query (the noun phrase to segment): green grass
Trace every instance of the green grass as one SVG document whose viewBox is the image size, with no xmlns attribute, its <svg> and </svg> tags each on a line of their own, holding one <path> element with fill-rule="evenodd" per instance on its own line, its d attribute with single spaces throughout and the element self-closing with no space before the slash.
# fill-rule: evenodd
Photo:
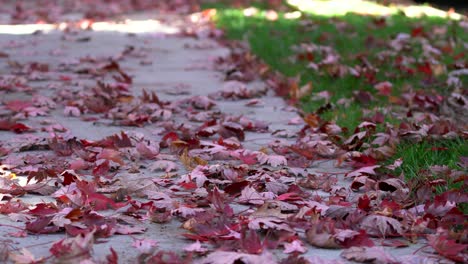
<svg viewBox="0 0 468 264">
<path fill-rule="evenodd" d="M 434 173 L 429 169 L 434 165 L 445 166 L 453 170 L 468 172 L 466 168 L 463 168 L 459 165 L 460 157 L 468 157 L 468 145 L 464 139 L 453 139 L 455 140 L 429 141 L 425 141 L 417 143 L 411 142 L 403 142 L 397 146 L 397 152 L 392 159 L 389 160 L 387 164 L 391 164 L 398 158 L 402 158 L 403 162 L 400 168 L 394 171 L 397 176 L 403 173 L 410 186 L 421 186 L 441 179 L 445 180 L 445 183 L 441 183 L 433 186 L 434 190 L 434 194 L 440 194 L 450 190 L 457 190 L 464 194 L 467 190 L 463 182 L 454 182 L 453 178 L 442 173 Z M 468 203 L 460 203 L 458 206 L 464 215 L 468 215 Z"/>
<path fill-rule="evenodd" d="M 451 70 L 455 55 L 466 51 L 462 44 L 468 37 L 459 26 L 445 19 L 428 17 L 420 19 L 408 18 L 401 14 L 393 15 L 387 19 L 387 27 L 375 28 L 374 18 L 352 14 L 336 17 L 327 17 L 310 14 L 306 15 L 308 19 L 296 20 L 283 19 L 281 14 L 277 21 L 266 20 L 264 10 L 251 17 L 244 16 L 242 10 L 229 8 L 223 4 L 204 6 L 208 8 L 218 8 L 215 20 L 218 27 L 224 29 L 229 39 L 247 41 L 253 53 L 257 55 L 273 69 L 291 77 L 300 76 L 301 85 L 311 82 L 313 86 L 312 94 L 302 99 L 301 106 L 306 112 L 314 112 L 327 102 L 321 101 L 313 101 L 310 97 L 321 91 L 331 91 L 331 103 L 335 103 L 342 98 L 352 98 L 354 90 L 370 91 L 376 98 L 366 106 L 354 101 L 347 107 L 335 104 L 333 108 L 320 114 L 322 119 L 335 121 L 348 132 L 345 136 L 352 132 L 356 126 L 362 122 L 364 109 L 373 109 L 377 107 L 391 107 L 387 97 L 376 94 L 373 83 L 365 78 L 357 78 L 352 76 L 334 77 L 322 72 L 317 72 L 307 67 L 308 61 L 290 60 L 298 56 L 290 47 L 303 43 L 313 43 L 333 47 L 341 56 L 343 64 L 353 67 L 363 63 L 356 55 L 360 55 L 378 69 L 375 78 L 375 82 L 390 81 L 393 85 L 392 96 L 398 96 L 407 87 L 445 94 L 450 92 L 444 83 L 447 77 L 446 73 L 435 76 L 435 80 L 429 84 L 422 82 L 427 78 L 422 72 L 411 75 L 405 75 L 395 70 L 392 62 L 380 62 L 377 58 L 377 53 L 390 48 L 385 45 L 399 33 L 411 34 L 413 28 L 422 26 L 429 35 L 433 26 L 446 26 L 448 33 L 437 40 L 445 41 L 449 38 L 462 39 L 455 44 L 453 53 L 443 53 L 439 59 Z M 400 171 L 406 175 L 407 179 L 423 181 L 435 175 L 427 175 L 427 169 L 433 165 L 446 165 L 454 169 L 461 169 L 457 166 L 460 156 L 468 156 L 466 141 L 461 139 L 433 142 L 424 142 L 416 144 L 405 142 L 398 146 L 396 155 L 389 161 L 402 157 L 404 161 Z M 410 48 L 403 54 L 408 57 L 420 58 L 422 53 L 421 45 L 411 42 Z M 442 192 L 445 188 L 461 188 L 461 183 L 455 184 L 448 179 L 448 187 L 438 187 L 438 192 Z M 391 115 L 385 115 L 385 121 L 396 125 L 400 121 Z M 338 30 L 336 25 L 346 21 L 349 29 L 342 31 Z M 319 62 L 322 58 L 320 53 L 314 53 L 313 62 Z M 375 45 L 366 48 L 369 38 L 374 38 Z M 377 131 L 383 131 L 383 125 L 378 125 Z M 308 21 L 309 26 L 304 26 L 303 21 Z M 468 81 L 465 77 L 464 82 Z"/>
<path fill-rule="evenodd" d="M 468 156 L 468 145 L 464 139 L 454 139 L 454 140 L 432 141 L 423 141 L 418 143 L 410 142 L 403 142 L 397 146 L 397 152 L 394 157 L 403 159 L 403 163 L 400 169 L 396 171 L 397 174 L 404 172 L 406 179 L 411 180 L 424 181 L 433 180 L 444 176 L 430 173 L 429 168 L 435 165 L 446 166 L 451 169 L 460 170 L 464 170 L 458 164 L 462 156 Z M 450 177 L 446 177 L 448 185 L 438 187 L 438 192 L 442 192 L 445 188 L 452 189 L 460 188 L 462 183 L 453 183 Z"/>
<path fill-rule="evenodd" d="M 411 33 L 411 29 L 417 25 L 423 26 L 429 33 L 431 26 L 448 24 L 446 20 L 438 18 L 418 19 L 408 18 L 402 15 L 395 15 L 390 17 L 387 22 L 388 26 L 381 28 L 373 28 L 373 18 L 350 14 L 334 18 L 310 15 L 308 21 L 312 21 L 313 26 L 308 28 L 301 25 L 299 20 L 289 20 L 281 17 L 275 21 L 268 21 L 265 17 L 263 12 L 251 17 L 245 17 L 240 9 L 220 8 L 221 4 L 204 6 L 208 7 L 218 7 L 216 22 L 219 27 L 225 29 L 229 39 L 248 40 L 252 50 L 256 54 L 273 68 L 288 76 L 300 76 L 302 85 L 310 81 L 313 86 L 313 93 L 327 90 L 332 93 L 332 103 L 341 98 L 348 98 L 352 96 L 353 92 L 359 89 L 375 93 L 372 83 L 364 78 L 357 78 L 352 76 L 336 77 L 318 73 L 306 67 L 307 62 L 293 62 L 289 59 L 296 56 L 291 47 L 294 45 L 313 42 L 332 47 L 341 55 L 342 62 L 349 66 L 359 65 L 363 62 L 355 57 L 358 53 L 374 64 L 379 71 L 376 75 L 376 81 L 389 81 L 393 83 L 394 87 L 393 93 L 397 96 L 404 87 L 410 85 L 416 88 L 421 87 L 421 77 L 396 75 L 392 76 L 386 76 L 390 73 L 394 72 L 393 65 L 389 63 L 378 64 L 376 54 L 389 48 L 384 45 L 379 45 L 369 48 L 365 47 L 366 40 L 370 36 L 383 43 L 399 33 Z M 345 118 L 337 118 L 337 124 L 352 129 L 361 117 L 360 111 L 352 111 L 358 108 L 358 105 L 353 105 Z M 321 105 L 316 102 L 311 102 L 308 98 L 304 98 L 302 102 L 303 109 L 310 112 L 317 110 Z M 443 93 L 447 91 L 440 82 L 447 76 L 442 75 L 437 78 L 441 81 L 424 88 L 428 90 L 433 89 Z M 336 23 L 344 20 L 351 28 L 344 35 L 336 27 Z M 417 44 L 409 52 L 410 57 L 418 58 L 423 49 Z M 379 105 L 387 99 L 378 95 L 372 105 Z M 447 63 L 454 62 L 449 56 L 443 56 L 442 60 Z M 462 29 L 456 28 L 457 36 L 464 38 L 468 37 L 460 33 Z M 455 53 L 463 50 L 462 43 L 456 47 Z M 320 54 L 314 54 L 315 62 L 322 59 Z"/>
</svg>

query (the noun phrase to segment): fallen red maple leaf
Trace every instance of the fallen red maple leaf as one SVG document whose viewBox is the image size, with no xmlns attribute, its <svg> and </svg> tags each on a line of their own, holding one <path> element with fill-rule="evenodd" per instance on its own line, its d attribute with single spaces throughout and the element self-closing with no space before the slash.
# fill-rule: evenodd
<svg viewBox="0 0 468 264">
<path fill-rule="evenodd" d="M 465 252 L 468 247 L 468 245 L 464 244 L 458 244 L 455 240 L 451 239 L 446 235 L 427 235 L 428 243 L 437 253 L 451 260 L 462 263 L 468 263 L 468 254 Z"/>
<path fill-rule="evenodd" d="M 24 132 L 32 130 L 31 128 L 21 123 L 16 123 L 18 122 L 3 119 L 1 120 L 0 121 L 0 130 L 12 131 L 18 134 L 20 134 Z"/>
</svg>

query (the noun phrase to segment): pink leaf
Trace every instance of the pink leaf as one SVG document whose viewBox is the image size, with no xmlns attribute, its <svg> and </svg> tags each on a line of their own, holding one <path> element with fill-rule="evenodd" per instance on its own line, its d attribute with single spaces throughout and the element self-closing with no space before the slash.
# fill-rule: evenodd
<svg viewBox="0 0 468 264">
<path fill-rule="evenodd" d="M 260 255 L 252 254 L 248 254 L 235 252 L 221 251 L 215 251 L 199 261 L 198 264 L 224 264 L 247 263 L 276 263 L 275 259 L 270 253 L 266 252 Z"/>
<path fill-rule="evenodd" d="M 159 153 L 159 145 L 151 141 L 147 141 L 149 142 L 139 142 L 136 144 L 136 148 L 138 152 L 142 155 L 143 158 L 150 159 L 154 159 Z"/>
<path fill-rule="evenodd" d="M 342 257 L 348 260 L 354 261 L 362 263 L 387 264 L 397 264 L 402 263 L 382 249 L 384 248 L 379 247 L 353 247 L 344 250 L 341 254 Z"/>
<path fill-rule="evenodd" d="M 158 243 L 156 240 L 150 239 L 136 239 L 135 237 L 133 244 L 132 242 L 132 246 L 136 248 L 139 252 L 143 254 L 147 254 L 149 253 L 156 247 Z"/>
<path fill-rule="evenodd" d="M 79 108 L 72 106 L 66 106 L 64 109 L 64 114 L 68 116 L 79 117 L 81 114 L 81 112 Z"/>
<path fill-rule="evenodd" d="M 160 170 L 164 170 L 165 172 L 169 172 L 175 170 L 177 170 L 177 165 L 175 162 L 167 160 L 157 160 L 159 161 L 155 161 L 150 167 L 151 170 L 153 171 Z"/>
<path fill-rule="evenodd" d="M 111 149 L 105 148 L 107 149 L 103 149 L 96 157 L 98 159 L 103 159 L 112 161 L 117 163 L 121 165 L 125 164 L 124 163 L 121 157 L 121 153 L 118 151 Z"/>
<path fill-rule="evenodd" d="M 204 253 L 208 251 L 208 249 L 203 247 L 202 246 L 200 242 L 200 241 L 197 240 L 196 242 L 189 245 L 184 248 L 185 251 L 191 252 Z"/>
<path fill-rule="evenodd" d="M 363 167 L 359 169 L 346 174 L 345 176 L 348 177 L 357 177 L 363 175 L 374 175 L 376 174 L 375 169 L 379 168 L 381 166 L 379 165 L 373 165 L 375 166 L 371 166 Z"/>
<path fill-rule="evenodd" d="M 308 250 L 305 248 L 304 248 L 301 241 L 296 239 L 290 243 L 284 243 L 284 248 L 285 248 L 283 252 L 287 254 L 298 252 L 300 253 L 304 253 Z"/>
<path fill-rule="evenodd" d="M 273 167 L 277 167 L 278 166 L 283 165 L 287 166 L 287 161 L 285 157 L 284 156 L 276 155 L 270 155 L 264 154 L 260 152 L 260 153 L 257 157 L 260 163 L 263 164 L 269 164 Z"/>
<path fill-rule="evenodd" d="M 384 82 L 381 82 L 374 85 L 374 88 L 378 91 L 380 95 L 387 96 L 391 95 L 393 84 L 387 81 Z"/>
</svg>

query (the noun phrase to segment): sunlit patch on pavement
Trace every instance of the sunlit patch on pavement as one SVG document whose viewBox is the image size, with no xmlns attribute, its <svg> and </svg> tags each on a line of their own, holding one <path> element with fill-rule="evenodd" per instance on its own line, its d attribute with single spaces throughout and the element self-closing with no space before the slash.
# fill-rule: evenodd
<svg viewBox="0 0 468 264">
<path fill-rule="evenodd" d="M 47 24 L 43 23 L 31 24 L 7 25 L 0 25 L 0 34 L 26 35 L 38 32 L 47 33 L 56 30 L 60 30 L 62 31 L 68 28 L 72 28 L 89 29 L 98 32 L 112 32 L 140 34 L 143 33 L 152 33 L 175 34 L 179 32 L 178 28 L 162 24 L 160 21 L 151 19 L 143 20 L 137 20 L 127 19 L 121 22 L 108 21 L 102 22 L 93 22 L 89 20 L 84 20 L 77 22 L 64 22 L 57 24 Z"/>
</svg>

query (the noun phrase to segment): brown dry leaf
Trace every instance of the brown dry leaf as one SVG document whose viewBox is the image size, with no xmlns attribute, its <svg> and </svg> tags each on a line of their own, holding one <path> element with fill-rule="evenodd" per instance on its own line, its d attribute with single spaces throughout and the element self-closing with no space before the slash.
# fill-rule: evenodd
<svg viewBox="0 0 468 264">
<path fill-rule="evenodd" d="M 313 90 L 313 86 L 311 82 L 308 82 L 308 83 L 300 88 L 298 92 L 298 97 L 299 99 L 310 94 L 311 94 L 312 90 Z"/>
<path fill-rule="evenodd" d="M 204 165 L 202 166 L 208 165 L 208 162 L 205 160 L 197 156 L 195 156 L 194 158 L 193 156 L 193 161 L 198 165 Z"/>
<path fill-rule="evenodd" d="M 11 252 L 10 251 L 9 256 L 10 260 L 17 264 L 37 263 L 41 263 L 44 259 L 45 258 L 37 258 L 29 251 L 25 248 L 22 248 L 20 252 L 19 253 Z"/>
<path fill-rule="evenodd" d="M 265 202 L 258 210 L 251 214 L 251 217 L 255 218 L 256 217 L 272 217 L 270 216 L 276 217 L 281 219 L 285 219 L 291 214 L 283 214 L 281 211 L 280 206 L 273 202 Z"/>
<path fill-rule="evenodd" d="M 439 76 L 445 74 L 446 72 L 446 68 L 444 64 L 431 64 L 430 67 L 432 71 L 435 76 Z"/>
<path fill-rule="evenodd" d="M 308 242 L 312 245 L 321 248 L 334 249 L 341 248 L 341 247 L 337 242 L 334 236 L 335 235 L 330 234 L 326 232 L 318 233 L 317 230 L 317 226 L 314 226 L 306 232 L 306 237 Z"/>
<path fill-rule="evenodd" d="M 195 218 L 191 218 L 189 219 L 183 223 L 182 227 L 187 230 L 192 231 L 193 231 L 196 224 L 198 224 L 198 222 Z"/>
<path fill-rule="evenodd" d="M 191 158 L 188 154 L 188 148 L 185 148 L 181 156 L 180 155 L 180 159 L 182 163 L 187 170 L 193 170 L 195 167 L 193 158 Z"/>
<path fill-rule="evenodd" d="M 320 118 L 317 114 L 311 113 L 304 117 L 304 121 L 311 127 L 314 128 L 318 127 L 320 122 Z"/>
</svg>

